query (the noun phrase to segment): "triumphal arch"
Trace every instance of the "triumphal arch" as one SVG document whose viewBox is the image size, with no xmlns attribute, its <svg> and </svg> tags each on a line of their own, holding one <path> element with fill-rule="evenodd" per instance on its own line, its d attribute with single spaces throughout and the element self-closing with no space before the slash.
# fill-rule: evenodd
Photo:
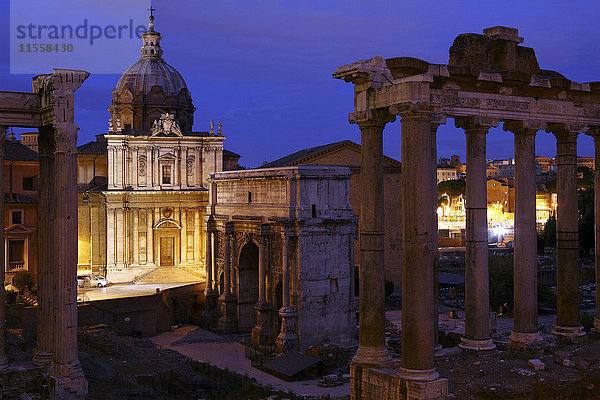
<svg viewBox="0 0 600 400">
<path fill-rule="evenodd" d="M 34 365 L 49 367 L 49 386 L 51 399 L 83 399 L 87 392 L 87 382 L 82 371 L 77 352 L 77 288 L 76 283 L 77 253 L 77 132 L 79 128 L 74 122 L 74 92 L 89 76 L 88 71 L 55 69 L 53 73 L 33 77 L 33 93 L 11 92 L 0 92 L 0 149 L 5 137 L 7 127 L 20 127 L 35 128 L 39 129 L 40 174 L 38 228 L 39 239 L 37 343 L 33 358 Z M 5 298 L 4 283 L 0 287 L 0 379 L 3 388 L 11 385 L 12 369 L 7 361 L 4 344 Z M 3 154 L 0 150 L 0 188 L 3 186 Z M 0 243 L 4 243 L 4 219 L 0 217 Z M 0 196 L 0 215 L 4 215 L 3 196 Z M 4 266 L 0 270 L 0 282 L 4 282 Z M 0 246 L 0 259 L 4 260 L 4 246 Z"/>
<path fill-rule="evenodd" d="M 437 315 L 434 294 L 434 267 L 437 250 L 436 189 L 436 130 L 449 116 L 465 131 L 467 160 L 466 213 L 466 328 L 460 346 L 466 350 L 489 351 L 494 349 L 489 330 L 489 301 L 486 200 L 486 132 L 501 122 L 505 131 L 513 134 L 515 158 L 515 227 L 514 264 L 515 322 L 510 338 L 510 345 L 521 348 L 542 340 L 538 332 L 537 312 L 535 191 L 535 135 L 542 130 L 556 137 L 558 213 L 557 228 L 558 312 L 553 331 L 554 336 L 573 338 L 585 335 L 579 321 L 579 281 L 577 191 L 577 135 L 584 133 L 594 136 L 598 156 L 600 131 L 600 82 L 577 83 L 554 71 L 540 68 L 534 50 L 520 45 L 523 41 L 515 28 L 494 27 L 483 30 L 483 34 L 460 34 L 450 48 L 448 64 L 436 64 L 410 57 L 385 58 L 376 57 L 340 67 L 332 76 L 354 84 L 354 110 L 348 118 L 361 129 L 362 161 L 362 181 L 372 183 L 363 186 L 360 218 L 360 344 L 351 369 L 353 399 L 422 399 L 445 398 L 448 383 L 435 371 L 434 360 Z M 385 346 L 383 285 L 384 223 L 382 189 L 382 141 L 384 127 L 397 119 L 401 120 L 403 246 L 402 301 L 402 349 L 400 365 L 397 369 Z M 598 157 L 596 161 L 596 183 L 598 179 Z"/>
</svg>

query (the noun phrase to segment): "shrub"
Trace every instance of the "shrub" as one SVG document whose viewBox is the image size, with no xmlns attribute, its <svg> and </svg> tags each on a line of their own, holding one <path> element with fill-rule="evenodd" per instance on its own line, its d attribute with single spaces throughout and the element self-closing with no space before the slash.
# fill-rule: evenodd
<svg viewBox="0 0 600 400">
<path fill-rule="evenodd" d="M 23 270 L 17 272 L 13 278 L 12 283 L 20 292 L 26 289 L 32 290 L 34 285 L 34 280 L 32 275 L 27 270 Z"/>
<path fill-rule="evenodd" d="M 17 293 L 11 290 L 7 290 L 9 291 L 6 291 L 6 298 L 5 303 L 8 304 L 16 304 L 17 300 Z"/>
</svg>

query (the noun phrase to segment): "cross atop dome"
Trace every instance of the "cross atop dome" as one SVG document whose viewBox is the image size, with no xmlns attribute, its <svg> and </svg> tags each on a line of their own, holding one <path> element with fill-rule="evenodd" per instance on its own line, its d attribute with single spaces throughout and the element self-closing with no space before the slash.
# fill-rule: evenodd
<svg viewBox="0 0 600 400">
<path fill-rule="evenodd" d="M 162 39 L 159 33 L 154 30 L 154 12 L 157 10 L 151 6 L 148 10 L 150 13 L 149 19 L 150 21 L 148 30 L 142 35 L 143 45 L 142 49 L 140 51 L 142 58 L 160 58 L 164 52 L 160 46 L 160 40 Z"/>
</svg>

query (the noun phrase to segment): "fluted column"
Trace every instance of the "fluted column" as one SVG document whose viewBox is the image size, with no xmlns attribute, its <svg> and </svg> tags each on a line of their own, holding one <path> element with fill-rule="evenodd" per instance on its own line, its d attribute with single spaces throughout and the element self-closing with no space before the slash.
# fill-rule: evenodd
<svg viewBox="0 0 600 400">
<path fill-rule="evenodd" d="M 56 385 L 60 386 L 61 393 L 69 391 L 70 382 L 74 379 L 79 381 L 87 387 L 78 357 L 77 344 L 77 289 L 76 283 L 77 265 L 77 211 L 77 149 L 76 144 L 78 127 L 72 123 L 63 123 L 57 122 L 55 126 L 55 134 L 56 146 L 54 156 L 54 189 L 52 202 L 55 214 L 53 234 L 54 246 L 56 253 L 53 278 L 55 307 L 54 314 L 54 354 L 51 375 Z"/>
<path fill-rule="evenodd" d="M 386 124 L 395 118 L 386 111 L 374 111 L 369 114 L 350 113 L 350 122 L 357 124 L 361 131 L 361 200 L 359 226 L 360 264 L 359 269 L 359 347 L 352 361 L 356 366 L 369 367 L 383 367 L 391 365 L 392 359 L 386 348 L 385 342 L 384 253 L 384 226 L 383 147 L 383 131 Z"/>
<path fill-rule="evenodd" d="M 236 308 L 236 301 L 235 297 L 231 292 L 231 254 L 230 249 L 232 236 L 234 233 L 234 223 L 230 221 L 225 224 L 224 247 L 224 263 L 223 267 L 224 271 L 224 290 L 219 300 L 221 307 L 221 317 L 218 321 L 218 329 L 225 332 L 229 332 L 237 330 Z"/>
<path fill-rule="evenodd" d="M 515 169 L 515 206 L 514 229 L 514 326 L 509 339 L 509 345 L 518 348 L 524 347 L 532 343 L 543 341 L 538 332 L 537 311 L 537 238 L 535 213 L 536 209 L 535 156 L 535 135 L 543 126 L 521 121 L 504 122 L 503 129 L 514 133 Z"/>
<path fill-rule="evenodd" d="M 133 234 L 132 263 L 137 266 L 139 263 L 139 233 L 138 235 L 139 229 L 139 208 L 132 208 L 133 218 Z"/>
<path fill-rule="evenodd" d="M 252 331 L 252 340 L 254 344 L 272 344 L 274 339 L 274 335 L 271 324 L 273 307 L 266 299 L 266 284 L 267 254 L 269 242 L 271 234 L 271 228 L 269 224 L 262 224 L 260 228 L 259 263 L 259 300 L 254 307 L 256 312 L 256 324 Z"/>
<path fill-rule="evenodd" d="M 580 266 L 579 260 L 578 221 L 577 174 L 577 135 L 585 127 L 565 124 L 549 124 L 547 130 L 555 135 L 557 142 L 557 178 L 556 182 L 557 200 L 556 260 L 557 266 L 557 318 L 552 332 L 554 335 L 571 338 L 584 336 L 585 332 L 580 324 L 579 283 Z"/>
<path fill-rule="evenodd" d="M 146 227 L 146 250 L 147 254 L 146 258 L 147 262 L 147 265 L 154 265 L 154 259 L 153 228 L 153 213 L 151 208 L 143 210 L 146 212 L 147 229 Z"/>
<path fill-rule="evenodd" d="M 486 165 L 486 135 L 490 127 L 498 123 L 480 118 L 462 118 L 455 121 L 457 127 L 464 129 L 466 134 L 466 161 L 468 170 L 466 184 L 466 243 L 465 266 L 465 334 L 461 339 L 459 346 L 464 349 L 477 351 L 496 349 L 490 336 L 489 319 L 489 292 L 488 247 L 487 200 Z"/>
<path fill-rule="evenodd" d="M 589 135 L 593 137 L 595 153 L 594 168 L 594 207 L 595 229 L 595 267 L 596 295 L 596 308 L 593 331 L 596 333 L 600 333 L 600 290 L 598 290 L 600 287 L 600 127 L 593 127 L 588 132 Z"/>
<path fill-rule="evenodd" d="M 8 368 L 8 363 L 5 350 L 5 332 L 6 328 L 5 323 L 5 314 L 6 294 L 4 286 L 5 284 L 5 272 L 6 268 L 5 255 L 5 240 L 4 205 L 4 198 L 3 193 L 0 193 L 0 242 L 1 246 L 0 253 L 0 260 L 2 260 L 2 264 L 0 270 L 0 373 Z M 3 145 L 6 138 L 6 126 L 0 126 L 0 188 L 4 188 L 4 154 Z M 43 364 L 47 364 L 48 350 L 51 357 L 51 347 L 47 346 Z M 46 285 L 45 290 L 49 289 Z M 44 345 L 48 344 L 45 340 Z M 46 309 L 48 304 L 47 302 L 46 302 Z M 38 341 L 38 349 L 39 347 L 39 339 Z"/>
<path fill-rule="evenodd" d="M 180 247 L 181 255 L 179 260 L 180 264 L 188 264 L 187 255 L 187 209 L 183 207 L 180 211 L 181 231 L 181 243 Z"/>
<path fill-rule="evenodd" d="M 297 321 L 297 314 L 296 309 L 290 306 L 290 290 L 289 277 L 290 273 L 289 268 L 289 239 L 290 235 L 284 228 L 282 238 L 283 245 L 282 248 L 282 308 L 278 311 L 282 318 L 281 329 L 276 341 L 277 347 L 280 353 L 296 349 L 298 344 L 298 339 L 296 331 Z"/>
<path fill-rule="evenodd" d="M 433 192 L 437 179 L 432 164 L 432 149 L 434 136 L 431 129 L 432 109 L 426 104 L 410 103 L 394 107 L 393 111 L 401 116 L 402 199 L 403 231 L 402 262 L 403 267 L 402 286 L 402 351 L 400 377 L 410 381 L 432 381 L 439 377 L 434 366 L 434 312 L 435 308 L 434 283 L 434 261 L 437 251 L 435 244 L 434 222 L 437 206 L 437 191 Z"/>
<path fill-rule="evenodd" d="M 52 270 L 54 253 L 52 228 L 54 211 L 52 203 L 54 189 L 52 182 L 54 175 L 54 139 L 52 126 L 39 127 L 38 143 L 39 147 L 40 171 L 39 183 L 38 228 L 38 301 L 37 315 L 36 346 L 33 357 L 33 362 L 37 365 L 50 366 L 53 356 L 53 320 L 52 316 L 53 310 L 52 280 L 53 276 Z M 0 235 L 4 234 L 4 218 L 0 223 Z M 0 131 L 0 140 L 4 140 L 5 136 L 4 131 Z M 5 318 L 0 315 L 0 325 Z M 3 204 L 3 196 L 0 196 L 0 204 Z M 4 175 L 0 170 L 0 181 Z M 0 167 L 3 167 L 3 161 L 0 161 Z M 0 210 L 0 215 L 4 215 L 4 211 Z M 0 307 L 4 302 L 0 298 Z M 0 242 L 4 244 L 4 240 L 0 238 Z M 0 370 L 2 363 L 0 354 Z M 1 253 L 0 259 L 4 259 Z M 0 182 L 0 187 L 4 186 Z"/>
<path fill-rule="evenodd" d="M 200 213 L 198 208 L 193 208 L 194 218 L 194 264 L 197 268 L 199 266 L 200 258 L 200 251 L 201 247 L 200 236 Z"/>
<path fill-rule="evenodd" d="M 205 291 L 205 302 L 204 323 L 209 326 L 214 326 L 219 316 L 218 305 L 218 295 L 213 279 L 213 264 L 215 264 L 216 258 L 212 254 L 216 255 L 216 251 L 213 252 L 213 237 L 216 233 L 214 220 L 210 219 L 207 222 L 206 249 L 206 267 L 207 283 Z"/>
</svg>

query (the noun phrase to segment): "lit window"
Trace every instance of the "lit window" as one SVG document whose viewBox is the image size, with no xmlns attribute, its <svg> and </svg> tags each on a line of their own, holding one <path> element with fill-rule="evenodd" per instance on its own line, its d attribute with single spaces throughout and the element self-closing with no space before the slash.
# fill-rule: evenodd
<svg viewBox="0 0 600 400">
<path fill-rule="evenodd" d="M 163 166 L 162 169 L 162 183 L 166 185 L 172 184 L 171 183 L 171 167 L 169 166 Z"/>
</svg>

